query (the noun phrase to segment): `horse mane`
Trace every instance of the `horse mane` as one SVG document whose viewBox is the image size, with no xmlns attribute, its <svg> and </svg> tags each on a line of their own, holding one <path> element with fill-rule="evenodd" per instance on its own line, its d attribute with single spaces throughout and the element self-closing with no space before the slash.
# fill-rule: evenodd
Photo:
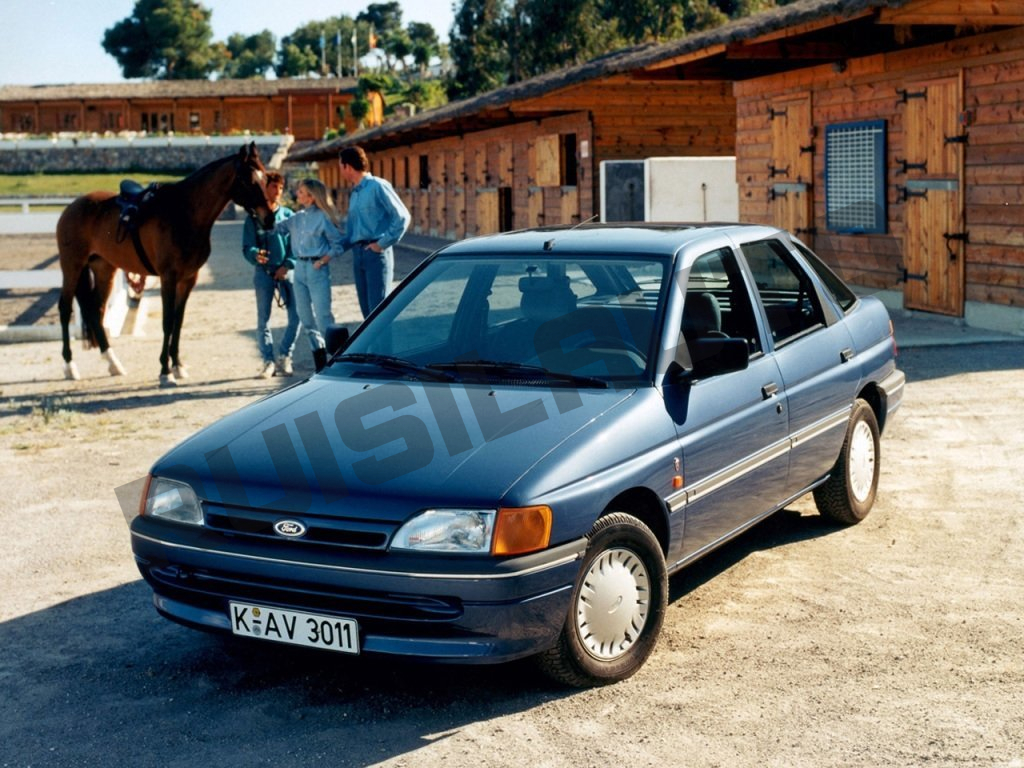
<svg viewBox="0 0 1024 768">
<path fill-rule="evenodd" d="M 237 153 L 232 154 L 215 160 L 210 162 L 189 174 L 184 178 L 177 182 L 161 185 L 161 189 L 168 189 L 177 188 L 180 190 L 186 190 L 204 182 L 206 178 L 220 170 L 220 168 L 236 160 Z"/>
</svg>

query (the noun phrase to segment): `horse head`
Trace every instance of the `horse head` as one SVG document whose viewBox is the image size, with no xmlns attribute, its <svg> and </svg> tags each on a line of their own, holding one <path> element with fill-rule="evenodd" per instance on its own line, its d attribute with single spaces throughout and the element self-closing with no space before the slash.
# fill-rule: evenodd
<svg viewBox="0 0 1024 768">
<path fill-rule="evenodd" d="M 274 213 L 269 206 L 266 195 L 266 171 L 254 142 L 247 146 L 243 146 L 235 160 L 235 179 L 231 189 L 231 199 L 260 221 L 265 228 L 270 229 L 274 224 Z"/>
</svg>

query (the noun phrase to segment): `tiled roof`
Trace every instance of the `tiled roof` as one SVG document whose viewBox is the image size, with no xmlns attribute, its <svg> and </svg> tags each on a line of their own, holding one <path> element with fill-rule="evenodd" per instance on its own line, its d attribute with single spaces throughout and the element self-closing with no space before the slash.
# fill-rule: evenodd
<svg viewBox="0 0 1024 768">
<path fill-rule="evenodd" d="M 186 98 L 210 98 L 248 96 L 267 97 L 296 92 L 344 92 L 354 90 L 359 83 L 355 78 L 291 78 L 274 80 L 254 79 L 210 80 L 171 80 L 98 84 L 84 84 L 21 86 L 16 85 L 0 86 L 0 102 L 121 99 Z"/>
</svg>

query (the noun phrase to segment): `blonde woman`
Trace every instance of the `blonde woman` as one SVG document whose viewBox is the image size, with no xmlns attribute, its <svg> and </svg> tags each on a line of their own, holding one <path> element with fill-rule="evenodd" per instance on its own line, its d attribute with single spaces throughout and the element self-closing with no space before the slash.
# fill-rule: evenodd
<svg viewBox="0 0 1024 768">
<path fill-rule="evenodd" d="M 294 292 L 299 318 L 308 335 L 317 372 L 326 364 L 325 331 L 334 321 L 331 305 L 331 284 L 329 264 L 333 256 L 344 253 L 343 237 L 338 228 L 338 215 L 326 187 L 318 180 L 306 179 L 299 182 L 296 192 L 296 199 L 301 208 L 296 214 L 278 224 L 277 229 L 290 233 L 292 252 L 295 258 L 294 279 Z"/>
</svg>

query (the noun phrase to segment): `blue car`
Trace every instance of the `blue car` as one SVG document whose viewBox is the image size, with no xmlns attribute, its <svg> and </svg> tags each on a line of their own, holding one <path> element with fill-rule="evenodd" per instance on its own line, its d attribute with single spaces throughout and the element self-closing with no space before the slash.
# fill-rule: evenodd
<svg viewBox="0 0 1024 768">
<path fill-rule="evenodd" d="M 666 611 L 669 576 L 808 492 L 822 514 L 842 525 L 857 523 L 871 510 L 879 483 L 879 436 L 901 402 L 904 384 L 887 310 L 874 298 L 859 298 L 803 244 L 779 229 L 751 225 L 591 226 L 501 234 L 452 244 L 427 258 L 353 335 L 333 333 L 330 365 L 306 380 L 239 410 L 178 445 L 153 466 L 131 533 L 134 555 L 162 616 L 196 628 L 350 654 L 381 654 L 446 662 L 501 662 L 531 655 L 555 679 L 577 687 L 618 681 L 632 675 L 653 651 Z"/>
</svg>

